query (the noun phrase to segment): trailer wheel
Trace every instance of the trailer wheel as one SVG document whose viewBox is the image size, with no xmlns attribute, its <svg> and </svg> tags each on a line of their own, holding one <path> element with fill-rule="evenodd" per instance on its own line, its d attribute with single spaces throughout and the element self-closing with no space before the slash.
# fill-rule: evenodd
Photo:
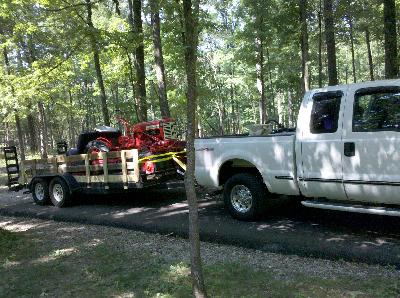
<svg viewBox="0 0 400 298">
<path fill-rule="evenodd" d="M 265 186 L 260 178 L 252 174 L 246 173 L 240 173 L 233 176 L 225 183 L 223 195 L 225 206 L 233 217 L 240 220 L 249 220 L 256 219 L 264 211 L 266 203 L 266 196 L 267 192 Z"/>
<path fill-rule="evenodd" d="M 67 206 L 70 202 L 71 196 L 69 187 L 66 182 L 62 179 L 58 177 L 55 177 L 50 183 L 50 188 L 49 186 L 51 200 L 54 206 L 59 207 L 63 207 Z"/>
<path fill-rule="evenodd" d="M 33 181 L 32 186 L 32 196 L 35 203 L 39 205 L 44 205 L 50 202 L 49 187 L 47 181 L 43 179 L 39 178 L 38 178 Z"/>
</svg>

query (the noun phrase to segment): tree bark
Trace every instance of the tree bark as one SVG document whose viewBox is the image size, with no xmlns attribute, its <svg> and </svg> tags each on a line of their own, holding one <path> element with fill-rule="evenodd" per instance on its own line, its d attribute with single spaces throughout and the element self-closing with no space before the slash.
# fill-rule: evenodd
<svg viewBox="0 0 400 298">
<path fill-rule="evenodd" d="M 357 81 L 356 75 L 355 58 L 354 42 L 353 23 L 352 16 L 348 16 L 348 20 L 350 32 L 351 51 L 352 59 L 352 64 L 353 82 L 356 83 Z"/>
<path fill-rule="evenodd" d="M 307 17 L 307 0 L 299 0 L 299 12 L 300 18 L 301 34 L 300 43 L 301 41 L 302 64 L 302 89 L 303 93 L 309 91 L 310 87 L 309 72 L 309 47 L 308 40 Z"/>
<path fill-rule="evenodd" d="M 18 113 L 16 109 L 15 112 L 15 119 L 17 132 L 20 157 L 21 160 L 25 160 L 25 146 L 24 141 L 21 124 L 20 118 Z M 11 75 L 11 70 L 9 62 L 7 48 L 3 46 L 3 52 L 5 64 L 6 72 L 7 76 Z M 11 85 L 11 93 L 13 97 L 15 96 L 15 92 L 14 87 L 15 86 Z"/>
<path fill-rule="evenodd" d="M 27 116 L 28 131 L 29 137 L 29 143 L 31 151 L 33 154 L 38 152 L 37 139 L 37 137 L 35 127 L 35 120 L 32 114 L 30 112 Z M 32 110 L 32 106 L 29 106 L 28 109 L 31 110 Z"/>
<path fill-rule="evenodd" d="M 333 11 L 333 5 L 332 0 L 324 0 L 324 8 L 325 26 L 326 44 L 327 48 L 328 70 L 328 83 L 330 86 L 337 85 L 338 83 L 336 55 L 335 42 L 334 22 Z"/>
<path fill-rule="evenodd" d="M 15 119 L 17 131 L 19 147 L 20 154 L 20 158 L 21 160 L 25 160 L 25 146 L 24 141 L 21 124 L 20 118 L 17 112 L 15 112 Z"/>
<path fill-rule="evenodd" d="M 191 0 L 183 0 L 183 10 L 185 34 L 185 60 L 187 84 L 187 133 L 186 137 L 187 141 L 187 168 L 185 174 L 185 186 L 187 198 L 189 206 L 189 238 L 190 242 L 191 270 L 193 295 L 196 297 L 206 297 L 206 293 L 202 271 L 202 266 L 200 252 L 199 225 L 198 214 L 198 204 L 195 189 L 195 180 L 194 176 L 195 164 L 195 157 L 194 140 L 196 132 L 196 125 L 195 116 L 197 101 L 196 68 L 197 54 L 197 20 L 193 16 Z"/>
<path fill-rule="evenodd" d="M 374 81 L 374 70 L 372 54 L 370 42 L 370 33 L 368 28 L 366 28 L 365 31 L 365 36 L 367 48 L 368 60 L 370 77 L 371 81 Z"/>
<path fill-rule="evenodd" d="M 40 148 L 41 158 L 47 158 L 48 156 L 48 144 L 47 123 L 44 108 L 43 102 L 39 101 L 38 104 L 39 118 L 40 134 Z"/>
<path fill-rule="evenodd" d="M 113 2 L 115 6 L 115 10 L 116 14 L 120 16 L 121 14 L 119 3 L 119 0 L 113 0 Z"/>
<path fill-rule="evenodd" d="M 255 7 L 256 20 L 255 24 L 256 28 L 256 37 L 255 41 L 256 49 L 256 66 L 257 88 L 260 96 L 259 103 L 259 112 L 260 116 L 259 121 L 260 124 L 265 124 L 267 117 L 266 109 L 265 88 L 264 65 L 264 51 L 263 38 L 262 34 L 261 29 L 263 22 L 263 18 L 260 14 L 258 5 L 256 3 Z"/>
<path fill-rule="evenodd" d="M 143 34 L 141 14 L 141 0 L 128 0 L 128 6 L 129 10 L 128 19 L 130 26 L 132 32 L 136 34 L 138 44 L 135 50 L 135 60 L 134 60 L 136 72 L 136 86 L 137 90 L 136 94 L 137 98 L 137 103 L 139 122 L 147 121 L 147 111 L 146 92 L 145 79 L 144 56 L 144 51 Z"/>
<path fill-rule="evenodd" d="M 318 84 L 319 88 L 322 88 L 322 78 L 323 74 L 322 73 L 323 69 L 322 56 L 322 0 L 319 1 L 318 21 L 318 25 L 319 33 L 318 38 L 319 36 L 318 45 Z"/>
<path fill-rule="evenodd" d="M 167 118 L 171 117 L 170 112 L 167 96 L 166 88 L 165 69 L 162 49 L 162 45 L 160 31 L 159 3 L 159 0 L 150 0 L 151 16 L 152 33 L 154 49 L 154 54 L 155 70 L 157 79 L 158 87 L 158 93 L 161 115 L 163 118 Z"/>
<path fill-rule="evenodd" d="M 69 109 L 68 124 L 69 147 L 74 147 L 75 144 L 73 134 L 73 118 L 72 109 L 73 101 L 72 94 L 70 90 L 68 90 L 69 100 Z"/>
<path fill-rule="evenodd" d="M 129 52 L 126 52 L 126 53 L 128 59 L 129 75 L 129 79 L 131 86 L 132 90 L 133 98 L 136 98 L 136 89 L 135 85 L 133 69 L 132 64 L 132 60 Z M 134 104 L 135 113 L 137 121 L 139 121 L 139 110 L 137 100 L 136 101 L 135 99 Z"/>
<path fill-rule="evenodd" d="M 385 39 L 384 43 L 385 53 L 385 78 L 388 79 L 397 78 L 398 74 L 397 40 L 396 29 L 396 13 L 395 0 L 384 0 L 384 33 Z"/>
<path fill-rule="evenodd" d="M 98 84 L 99 84 L 101 101 L 102 111 L 104 124 L 107 126 L 110 126 L 110 120 L 107 103 L 107 99 L 104 84 L 101 68 L 99 55 L 99 51 L 97 41 L 95 35 L 95 29 L 92 20 L 92 4 L 90 0 L 86 0 L 87 18 L 87 24 L 89 28 L 89 37 L 92 50 L 95 67 Z"/>
</svg>

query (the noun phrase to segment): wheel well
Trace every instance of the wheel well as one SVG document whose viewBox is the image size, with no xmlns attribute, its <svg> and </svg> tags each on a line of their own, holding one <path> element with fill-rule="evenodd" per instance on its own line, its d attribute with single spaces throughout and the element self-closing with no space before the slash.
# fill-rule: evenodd
<svg viewBox="0 0 400 298">
<path fill-rule="evenodd" d="M 250 173 L 255 175 L 261 178 L 262 180 L 262 176 L 254 164 L 242 159 L 234 159 L 227 161 L 220 167 L 219 174 L 219 185 L 223 185 L 229 178 L 236 174 L 241 173 Z"/>
</svg>

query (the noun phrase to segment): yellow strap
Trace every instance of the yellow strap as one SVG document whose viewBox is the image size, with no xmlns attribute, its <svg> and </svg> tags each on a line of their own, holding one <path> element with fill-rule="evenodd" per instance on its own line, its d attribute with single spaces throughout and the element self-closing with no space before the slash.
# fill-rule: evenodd
<svg viewBox="0 0 400 298">
<path fill-rule="evenodd" d="M 182 150 L 184 151 L 176 152 L 170 152 L 162 154 L 147 156 L 140 159 L 139 158 L 139 162 L 153 158 L 158 158 L 164 156 L 169 156 L 176 155 L 184 153 L 186 153 L 186 150 Z"/>
<path fill-rule="evenodd" d="M 154 160 L 151 160 L 151 162 L 156 163 L 165 161 L 173 159 L 185 172 L 186 170 L 186 166 L 176 155 L 184 153 L 186 153 L 186 151 L 182 151 L 180 152 L 169 152 L 164 154 L 148 156 L 138 160 L 140 161 L 138 162 L 142 162 L 150 159 L 153 158 L 165 156 L 168 156 L 166 157 Z"/>
<path fill-rule="evenodd" d="M 186 164 L 185 164 L 175 156 L 172 156 L 172 158 L 185 172 L 186 170 Z"/>
</svg>

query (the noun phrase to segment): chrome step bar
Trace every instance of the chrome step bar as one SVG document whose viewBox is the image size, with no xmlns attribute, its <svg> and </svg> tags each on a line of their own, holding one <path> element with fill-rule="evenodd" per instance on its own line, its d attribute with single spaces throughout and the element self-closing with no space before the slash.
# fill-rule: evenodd
<svg viewBox="0 0 400 298">
<path fill-rule="evenodd" d="M 396 216 L 400 217 L 400 209 L 391 208 L 385 207 L 365 206 L 359 205 L 343 204 L 331 202 L 324 202 L 307 200 L 300 203 L 307 207 L 323 209 L 340 211 L 360 213 L 368 214 L 381 215 L 392 216 Z"/>
</svg>

